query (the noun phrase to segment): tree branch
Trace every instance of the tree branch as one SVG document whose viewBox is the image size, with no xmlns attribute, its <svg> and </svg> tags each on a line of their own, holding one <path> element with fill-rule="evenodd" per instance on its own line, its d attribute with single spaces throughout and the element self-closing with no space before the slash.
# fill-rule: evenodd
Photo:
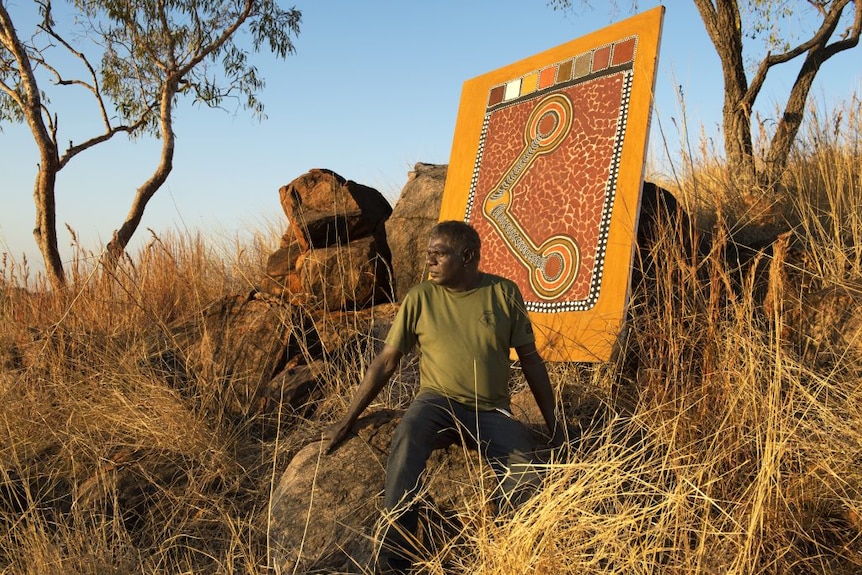
<svg viewBox="0 0 862 575">
<path fill-rule="evenodd" d="M 59 159 L 60 168 L 64 167 L 74 156 L 98 144 L 109 140 L 119 133 L 125 133 L 132 134 L 144 126 L 147 122 L 147 117 L 154 106 L 150 106 L 144 114 L 140 115 L 137 121 L 131 124 L 125 124 L 113 127 L 109 126 L 107 131 L 102 134 L 88 139 L 78 144 L 72 145 L 71 141 L 69 146 Z"/>
<path fill-rule="evenodd" d="M 21 111 L 28 123 L 40 149 L 44 146 L 51 147 L 54 143 L 46 129 L 42 115 L 42 103 L 40 93 L 27 50 L 16 34 L 14 26 L 4 4 L 0 4 L 0 27 L 4 32 L 4 45 L 14 59 L 17 64 L 18 75 L 26 98 L 19 94 L 12 97 L 21 108 Z"/>
<path fill-rule="evenodd" d="M 93 94 L 97 102 L 99 108 L 103 123 L 109 131 L 111 128 L 110 121 L 99 85 L 98 75 L 85 54 L 75 49 L 61 36 L 54 30 L 50 14 L 51 7 L 49 2 L 42 5 L 45 7 L 45 15 L 42 23 L 39 28 L 43 30 L 50 36 L 58 42 L 70 53 L 82 62 L 92 80 L 92 84 L 86 82 L 82 80 L 63 80 L 61 73 L 43 59 L 41 63 L 47 69 L 54 75 L 59 85 L 78 85 L 84 87 Z"/>
<path fill-rule="evenodd" d="M 855 47 L 859 40 L 859 31 L 862 26 L 862 2 L 856 1 L 854 23 L 843 39 L 828 45 L 828 42 L 837 27 L 840 14 L 828 19 L 831 25 L 830 34 L 822 35 L 819 43 L 809 49 L 788 97 L 783 113 L 780 117 L 767 154 L 765 170 L 768 178 L 775 182 L 786 167 L 788 155 L 802 121 L 809 92 L 816 76 L 824 62 L 841 51 Z M 845 2 L 840 6 L 847 7 Z M 837 3 L 831 7 L 835 9 Z"/>
<path fill-rule="evenodd" d="M 169 64 L 169 68 L 172 70 L 177 68 L 176 55 L 176 43 L 172 33 L 167 14 L 166 0 L 159 0 L 158 3 L 159 18 L 162 28 L 162 33 L 164 34 L 168 44 L 168 48 L 167 52 Z"/>
<path fill-rule="evenodd" d="M 182 78 L 213 52 L 219 48 L 238 30 L 251 14 L 253 9 L 255 0 L 245 0 L 245 4 L 242 10 L 230 26 L 224 30 L 222 34 L 214 41 L 206 46 L 193 58 L 183 66 L 178 69 L 174 75 L 177 78 Z"/>
<path fill-rule="evenodd" d="M 808 51 L 820 46 L 819 51 L 826 44 L 836 29 L 843 11 L 847 4 L 854 0 L 838 0 L 830 6 L 829 12 L 825 13 L 821 12 L 825 17 L 820 27 L 809 40 L 783 53 L 774 55 L 770 53 L 762 60 L 750 83 L 749 88 L 745 96 L 746 103 L 750 106 L 756 99 L 765 81 L 769 68 L 789 61 Z M 856 1 L 857 22 L 860 16 L 860 3 Z M 858 25 L 857 27 L 857 42 L 858 40 Z"/>
</svg>

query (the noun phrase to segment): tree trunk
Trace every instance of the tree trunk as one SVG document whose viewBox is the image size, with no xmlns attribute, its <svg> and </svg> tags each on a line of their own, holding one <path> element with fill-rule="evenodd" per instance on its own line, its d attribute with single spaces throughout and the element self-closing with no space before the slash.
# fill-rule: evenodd
<svg viewBox="0 0 862 575">
<path fill-rule="evenodd" d="M 748 85 L 742 51 L 742 29 L 738 7 L 735 0 L 715 0 L 715 7 L 710 0 L 694 0 L 721 62 L 724 84 L 723 122 L 725 151 L 729 172 L 738 176 L 740 185 L 753 184 L 756 180 L 756 172 L 751 131 L 751 102 L 747 101 Z"/>
<path fill-rule="evenodd" d="M 742 53 L 742 33 L 737 0 L 694 0 L 722 64 L 725 92 L 723 113 L 724 141 L 729 173 L 737 178 L 736 184 L 765 192 L 775 189 L 786 167 L 789 154 L 801 126 L 810 89 L 823 62 L 840 52 L 857 46 L 862 28 L 862 0 L 836 0 L 822 6 L 823 23 L 809 40 L 780 54 L 767 54 L 749 85 L 746 75 Z M 789 95 L 775 132 L 768 144 L 763 167 L 758 167 L 755 161 L 752 139 L 751 110 L 769 70 L 775 66 L 789 61 L 804 53 L 806 57 Z M 829 43 L 838 26 L 843 12 L 851 3 L 855 12 L 853 23 L 841 40 Z"/>
<path fill-rule="evenodd" d="M 62 289 L 65 285 L 66 279 L 58 248 L 56 227 L 55 189 L 58 162 L 55 154 L 49 149 L 43 149 L 40 142 L 40 153 L 42 161 L 40 165 L 34 189 L 34 201 L 36 209 L 36 221 L 33 234 L 46 266 L 46 274 L 51 287 L 56 290 Z"/>
<path fill-rule="evenodd" d="M 102 262 L 106 271 L 111 272 L 119 261 L 141 221 L 147 204 L 153 196 L 164 183 L 172 170 L 175 145 L 175 137 L 172 127 L 172 109 L 173 99 L 176 93 L 177 81 L 167 81 L 163 87 L 160 104 L 160 128 L 162 139 L 162 145 L 159 165 L 148 180 L 136 190 L 136 194 L 129 212 L 121 227 L 115 231 L 111 240 L 108 244 Z"/>
<path fill-rule="evenodd" d="M 62 289 L 65 285 L 66 280 L 58 249 L 56 229 L 55 194 L 56 177 L 60 167 L 58 152 L 54 133 L 46 124 L 42 113 L 43 109 L 41 95 L 26 48 L 21 42 L 5 6 L 0 3 L 0 30 L 4 47 L 11 53 L 17 65 L 23 94 L 19 92 L 7 93 L 15 102 L 26 120 L 39 150 L 40 162 L 34 188 L 34 200 L 36 211 L 36 220 L 33 234 L 44 261 L 48 280 L 53 289 Z"/>
<path fill-rule="evenodd" d="M 816 42 L 808 50 L 803 64 L 795 81 L 767 152 L 766 163 L 762 180 L 766 184 L 771 186 L 778 182 L 787 165 L 788 158 L 804 117 L 806 103 L 815 78 L 824 62 L 839 52 L 856 47 L 862 30 L 862 1 L 856 0 L 854 8 L 855 12 L 853 25 L 844 39 L 828 44 L 837 27 L 841 14 L 847 6 L 847 1 L 834 4 L 824 19 L 824 24 L 815 37 Z"/>
</svg>

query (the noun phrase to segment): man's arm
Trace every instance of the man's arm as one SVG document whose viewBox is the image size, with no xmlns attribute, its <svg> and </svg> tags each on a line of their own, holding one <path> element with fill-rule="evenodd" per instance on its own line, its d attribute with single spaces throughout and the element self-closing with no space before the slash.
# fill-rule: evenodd
<svg viewBox="0 0 862 575">
<path fill-rule="evenodd" d="M 551 436 L 550 444 L 554 447 L 560 447 L 565 441 L 565 427 L 555 417 L 554 396 L 546 366 L 534 343 L 530 343 L 515 348 L 526 380 L 541 412 Z"/>
<path fill-rule="evenodd" d="M 345 440 L 355 422 L 389 380 L 397 368 L 402 355 L 401 351 L 391 345 L 385 344 L 383 349 L 375 358 L 369 366 L 357 391 L 344 417 L 324 432 L 323 440 L 328 441 L 327 453 L 331 453 L 341 443 Z"/>
</svg>

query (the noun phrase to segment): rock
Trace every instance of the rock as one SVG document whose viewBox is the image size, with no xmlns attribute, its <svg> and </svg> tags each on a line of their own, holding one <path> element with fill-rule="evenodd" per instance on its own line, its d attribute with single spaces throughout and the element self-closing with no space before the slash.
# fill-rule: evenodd
<svg viewBox="0 0 862 575">
<path fill-rule="evenodd" d="M 696 231 L 688 214 L 669 191 L 650 182 L 644 182 L 642 192 L 636 239 L 636 249 L 631 278 L 632 292 L 636 294 L 642 290 L 653 293 L 656 288 L 655 266 L 656 262 L 654 250 L 667 250 L 669 246 L 680 246 L 682 250 L 681 258 L 692 259 L 692 249 L 697 249 Z M 671 229 L 676 236 L 671 243 L 661 236 Z"/>
<path fill-rule="evenodd" d="M 269 256 L 266 265 L 265 274 L 260 288 L 262 292 L 279 297 L 285 296 L 290 301 L 290 296 L 304 293 L 301 277 L 296 267 L 302 253 L 300 241 L 294 239 L 293 241 L 283 245 Z"/>
<path fill-rule="evenodd" d="M 383 345 L 399 306 L 393 302 L 355 311 L 331 312 L 320 310 L 309 313 L 309 323 L 314 326 L 314 336 L 318 338 L 312 349 L 325 359 L 330 370 L 344 375 L 351 374 L 361 378 L 366 365 L 382 350 Z M 418 352 L 414 350 L 402 359 L 389 384 L 379 396 L 390 407 L 405 408 L 415 395 L 419 380 Z"/>
<path fill-rule="evenodd" d="M 380 251 L 377 240 L 367 237 L 338 246 L 311 249 L 303 253 L 298 263 L 304 293 L 310 296 L 309 305 L 328 310 L 357 309 L 370 304 L 389 301 L 389 267 L 386 259 Z"/>
<path fill-rule="evenodd" d="M 358 432 L 330 455 L 323 454 L 323 443 L 316 442 L 306 446 L 293 459 L 281 478 L 271 500 L 269 543 L 281 572 L 307 572 L 365 573 L 371 570 L 376 549 L 375 542 L 382 515 L 382 494 L 388 448 L 392 433 L 400 420 L 400 412 L 381 410 L 357 421 Z M 427 504 L 425 524 L 449 525 L 465 505 L 478 500 L 482 484 L 489 487 L 494 480 L 478 482 L 476 469 L 491 472 L 474 451 L 455 445 L 434 452 L 428 462 Z"/>
<path fill-rule="evenodd" d="M 327 357 L 361 346 L 375 354 L 381 350 L 398 308 L 398 304 L 386 303 L 362 310 L 345 312 L 315 311 L 310 313 L 323 354 Z"/>
<path fill-rule="evenodd" d="M 335 245 L 340 245 L 368 236 L 378 236 L 385 220 L 391 215 L 392 209 L 388 202 L 377 190 L 345 179 L 330 170 L 312 169 L 279 190 L 281 204 L 294 232 L 304 251 L 313 248 L 323 248 Z"/>
<path fill-rule="evenodd" d="M 190 390 L 193 397 L 201 397 L 224 406 L 227 412 L 237 416 L 246 416 L 263 411 L 268 404 L 265 397 L 266 388 L 290 354 L 288 348 L 295 320 L 290 308 L 261 299 L 250 298 L 246 296 L 227 296 L 208 305 L 199 316 L 178 322 L 169 327 L 171 336 L 154 355 L 160 358 L 170 356 L 172 361 L 166 365 L 176 364 L 182 357 L 181 370 L 191 375 L 182 374 L 182 379 L 193 382 L 197 389 Z"/>
<path fill-rule="evenodd" d="M 818 361 L 828 356 L 834 362 L 848 361 L 855 363 L 862 359 L 862 298 L 860 290 L 861 286 L 833 286 L 803 295 L 797 302 L 796 315 L 791 314 L 787 324 L 793 332 L 796 340 L 801 343 L 805 356 Z"/>
<path fill-rule="evenodd" d="M 278 569 L 286 573 L 307 573 L 326 569 L 349 573 L 358 573 L 372 564 L 373 546 L 371 542 L 382 507 L 381 494 L 389 440 L 397 421 L 394 412 L 380 412 L 358 421 L 359 437 L 350 439 L 330 455 L 323 454 L 323 442 L 313 443 L 305 447 L 294 457 L 281 477 L 271 500 L 269 521 L 270 545 Z"/>
<path fill-rule="evenodd" d="M 283 414 L 290 416 L 307 417 L 313 410 L 314 403 L 320 399 L 321 384 L 325 380 L 326 366 L 322 360 L 312 360 L 308 362 L 301 354 L 289 359 L 286 366 L 265 386 L 265 400 L 268 404 L 264 410 L 268 413 L 276 413 L 280 409 Z"/>
<path fill-rule="evenodd" d="M 770 248 L 767 294 L 763 301 L 761 313 L 768 319 L 780 318 L 780 334 L 785 343 L 795 350 L 806 364 L 820 368 L 858 371 L 858 366 L 862 357 L 862 282 L 857 277 L 852 260 L 843 260 L 844 269 L 835 269 L 830 273 L 824 273 L 824 259 L 830 257 L 818 246 L 800 245 L 799 238 L 790 233 L 779 236 Z M 834 260 L 829 263 L 838 266 Z"/>
<path fill-rule="evenodd" d="M 106 445 L 101 448 L 94 466 L 79 463 L 85 472 L 72 493 L 71 507 L 75 516 L 87 521 L 103 519 L 106 515 L 122 522 L 131 539 L 141 545 L 157 545 L 166 521 L 186 526 L 213 512 L 215 506 L 213 494 L 228 496 L 222 483 L 228 477 L 244 477 L 243 471 L 228 453 L 212 448 L 201 435 L 192 434 L 174 449 L 164 446 L 150 446 Z"/>
<path fill-rule="evenodd" d="M 386 240 L 384 223 L 393 209 L 377 190 L 345 179 L 330 170 L 313 169 L 280 189 L 281 203 L 289 221 L 288 231 L 283 235 L 279 248 L 268 259 L 264 277 L 259 288 L 261 292 L 278 297 L 294 305 L 331 310 L 354 309 L 392 299 L 391 280 L 391 253 Z"/>
<path fill-rule="evenodd" d="M 417 163 L 401 193 L 391 215 L 385 224 L 388 245 L 393 255 L 392 262 L 396 300 L 401 301 L 411 287 L 424 279 L 425 269 L 425 254 L 428 243 L 430 229 L 438 222 L 448 165 Z"/>
</svg>

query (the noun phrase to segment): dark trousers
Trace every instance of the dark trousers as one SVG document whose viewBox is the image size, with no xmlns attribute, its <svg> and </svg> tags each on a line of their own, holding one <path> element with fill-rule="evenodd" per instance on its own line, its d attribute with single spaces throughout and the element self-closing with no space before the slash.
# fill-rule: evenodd
<svg viewBox="0 0 862 575">
<path fill-rule="evenodd" d="M 400 556 L 405 559 L 417 551 L 411 541 L 417 532 L 419 512 L 414 500 L 421 487 L 421 477 L 425 469 L 427 460 L 433 450 L 459 441 L 476 448 L 492 467 L 498 479 L 498 488 L 494 494 L 499 506 L 514 508 L 530 495 L 539 484 L 540 478 L 534 464 L 534 442 L 526 426 L 501 411 L 479 411 L 434 394 L 423 393 L 412 402 L 393 435 L 386 469 L 385 488 L 385 506 L 393 521 L 385 530 L 383 556 Z"/>
</svg>

